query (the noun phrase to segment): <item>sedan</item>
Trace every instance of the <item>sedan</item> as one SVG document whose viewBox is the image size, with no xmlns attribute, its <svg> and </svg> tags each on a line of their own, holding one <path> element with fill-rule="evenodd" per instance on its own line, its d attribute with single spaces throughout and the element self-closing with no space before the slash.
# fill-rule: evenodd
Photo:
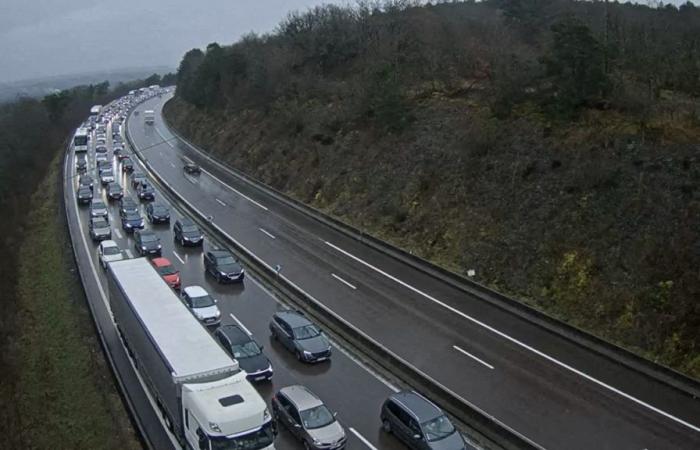
<svg viewBox="0 0 700 450">
<path fill-rule="evenodd" d="M 146 214 L 149 220 L 152 224 L 161 223 L 170 223 L 170 215 L 168 207 L 164 205 L 156 203 L 149 203 L 146 208 Z"/>
<path fill-rule="evenodd" d="M 289 310 L 275 313 L 269 325 L 273 339 L 279 342 L 296 356 L 299 361 L 304 362 L 321 362 L 329 359 L 331 355 L 331 346 L 329 340 L 319 328 L 299 312 Z"/>
<path fill-rule="evenodd" d="M 143 229 L 145 224 L 143 218 L 138 213 L 132 212 L 127 212 L 121 215 L 122 227 L 125 231 L 129 233 L 134 232 L 135 229 Z"/>
<path fill-rule="evenodd" d="M 113 182 L 108 184 L 107 189 L 107 196 L 109 200 L 118 200 L 122 198 L 123 196 L 123 190 L 121 186 L 117 183 Z"/>
<path fill-rule="evenodd" d="M 197 165 L 193 163 L 188 163 L 183 166 L 183 168 L 186 173 L 195 175 L 200 173 L 201 171 L 200 167 Z"/>
<path fill-rule="evenodd" d="M 208 294 L 206 290 L 199 286 L 189 286 L 182 289 L 180 296 L 182 300 L 200 322 L 206 325 L 218 325 L 221 320 L 221 313 L 216 305 L 217 301 Z"/>
<path fill-rule="evenodd" d="M 151 200 L 151 201 L 155 199 L 155 189 L 146 181 L 144 181 L 137 186 L 137 194 L 140 200 Z"/>
<path fill-rule="evenodd" d="M 87 187 L 91 189 L 92 190 L 94 185 L 94 181 L 92 177 L 90 175 L 84 174 L 79 177 L 79 186 L 82 187 Z"/>
<path fill-rule="evenodd" d="M 125 158 L 121 161 L 122 167 L 122 171 L 125 172 L 131 172 L 135 169 L 133 163 L 129 157 Z"/>
<path fill-rule="evenodd" d="M 130 178 L 132 187 L 136 188 L 138 186 L 143 182 L 147 181 L 146 177 L 143 173 L 135 171 L 131 173 Z"/>
<path fill-rule="evenodd" d="M 189 218 L 183 218 L 176 221 L 174 227 L 173 226 L 174 239 L 183 246 L 189 245 L 194 246 L 202 246 L 204 239 L 204 237 L 198 226 Z"/>
<path fill-rule="evenodd" d="M 213 275 L 219 283 L 230 282 L 238 282 L 243 281 L 244 275 L 244 270 L 237 259 L 229 251 L 220 249 L 206 252 L 204 258 L 205 271 Z"/>
<path fill-rule="evenodd" d="M 269 360 L 262 351 L 262 347 L 248 334 L 239 327 L 235 325 L 224 325 L 217 329 L 214 335 L 224 348 L 232 357 L 238 361 L 240 367 L 247 373 L 247 377 L 249 381 L 271 380 L 273 374 L 273 370 Z"/>
<path fill-rule="evenodd" d="M 103 240 L 98 247 L 98 255 L 101 266 L 106 270 L 108 262 L 118 261 L 124 259 L 124 255 L 119 248 L 116 242 L 111 240 Z"/>
<path fill-rule="evenodd" d="M 140 229 L 134 232 L 135 247 L 137 251 L 141 256 L 152 255 L 160 256 L 162 248 L 159 237 L 153 231 Z"/>
<path fill-rule="evenodd" d="M 320 398 L 304 386 L 295 385 L 282 388 L 274 396 L 271 401 L 272 405 L 273 417 L 278 422 L 283 423 L 296 438 L 303 442 L 305 449 L 322 450 L 336 450 L 345 448 L 347 437 L 343 428 L 336 418 L 337 413 L 331 412 L 325 405 Z"/>
<path fill-rule="evenodd" d="M 76 159 L 76 168 L 78 172 L 83 172 L 87 171 L 87 162 L 85 158 L 80 158 Z"/>
<path fill-rule="evenodd" d="M 151 262 L 157 271 L 168 285 L 175 290 L 179 290 L 181 284 L 179 271 L 177 270 L 167 258 L 160 257 L 154 258 Z"/>
<path fill-rule="evenodd" d="M 76 195 L 78 204 L 89 204 L 92 200 L 93 196 L 93 192 L 90 188 L 85 186 L 81 186 L 78 190 Z"/>
<path fill-rule="evenodd" d="M 133 199 L 129 197 L 123 197 L 119 202 L 119 211 L 122 216 L 127 213 L 139 213 L 139 207 L 137 203 Z"/>
<path fill-rule="evenodd" d="M 104 240 L 111 239 L 111 229 L 108 221 L 103 217 L 94 217 L 90 219 L 89 226 L 89 230 L 90 236 L 93 241 L 100 241 Z"/>
<path fill-rule="evenodd" d="M 100 175 L 101 183 L 103 186 L 111 183 L 115 181 L 113 173 L 111 169 L 109 169 L 101 171 Z"/>
<path fill-rule="evenodd" d="M 90 208 L 90 217 L 101 217 L 108 218 L 108 212 L 107 205 L 103 201 L 99 200 L 92 200 Z"/>
</svg>

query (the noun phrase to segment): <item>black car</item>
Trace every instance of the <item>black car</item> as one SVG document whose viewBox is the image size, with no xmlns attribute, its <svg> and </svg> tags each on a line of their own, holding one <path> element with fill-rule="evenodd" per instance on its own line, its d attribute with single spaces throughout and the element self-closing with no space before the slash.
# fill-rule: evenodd
<svg viewBox="0 0 700 450">
<path fill-rule="evenodd" d="M 138 253 L 142 256 L 160 256 L 162 247 L 160 243 L 160 240 L 155 232 L 148 230 L 136 230 L 134 233 L 135 247 Z"/>
<path fill-rule="evenodd" d="M 201 172 L 201 168 L 197 165 L 193 163 L 188 163 L 183 166 L 184 171 L 189 174 L 200 174 Z"/>
<path fill-rule="evenodd" d="M 224 348 L 232 357 L 238 361 L 240 367 L 247 373 L 247 377 L 249 381 L 255 381 L 270 380 L 273 374 L 273 370 L 269 360 L 262 351 L 263 347 L 259 345 L 256 341 L 239 327 L 234 325 L 225 325 L 218 328 L 214 334 Z"/>
<path fill-rule="evenodd" d="M 183 218 L 176 221 L 173 228 L 174 236 L 175 241 L 179 242 L 183 246 L 202 246 L 204 239 L 204 237 L 198 226 L 189 218 Z"/>
<path fill-rule="evenodd" d="M 237 259 L 228 250 L 215 250 L 207 251 L 204 256 L 205 271 L 213 275 L 219 283 L 230 282 L 242 282 L 244 277 L 244 270 Z"/>
<path fill-rule="evenodd" d="M 109 200 L 118 200 L 122 198 L 123 196 L 123 190 L 121 186 L 117 183 L 113 182 L 108 184 L 107 189 L 107 196 Z"/>
<path fill-rule="evenodd" d="M 93 196 L 93 191 L 87 186 L 81 186 L 78 190 L 76 195 L 78 204 L 90 204 L 92 200 Z"/>
<path fill-rule="evenodd" d="M 121 162 L 122 166 L 122 172 L 133 172 L 134 168 L 133 162 L 132 162 L 130 158 L 126 157 L 128 158 L 124 158 Z"/>
<path fill-rule="evenodd" d="M 318 362 L 330 359 L 331 355 L 331 346 L 329 340 L 320 329 L 301 313 L 289 310 L 278 312 L 274 314 L 269 326 L 273 339 L 280 342 L 285 348 L 294 353 L 298 360 L 304 362 Z"/>
<path fill-rule="evenodd" d="M 146 208 L 146 214 L 149 220 L 152 224 L 161 223 L 170 223 L 170 215 L 168 207 L 164 205 L 156 203 L 149 203 Z"/>
<path fill-rule="evenodd" d="M 90 175 L 84 174 L 79 177 L 79 187 L 87 187 L 91 190 L 92 190 L 94 185 L 94 181 L 92 177 Z"/>
<path fill-rule="evenodd" d="M 138 212 L 126 212 L 121 215 L 122 227 L 126 232 L 131 233 L 136 229 L 143 229 L 145 224 L 143 219 Z"/>
<path fill-rule="evenodd" d="M 139 213 L 139 207 L 137 203 L 133 199 L 129 197 L 123 197 L 119 202 L 119 207 L 120 215 L 123 215 L 127 213 Z"/>
<path fill-rule="evenodd" d="M 142 182 L 147 181 L 147 178 L 143 173 L 135 171 L 131 173 L 130 178 L 131 183 L 132 187 L 137 188 Z"/>
<path fill-rule="evenodd" d="M 137 190 L 137 194 L 140 200 L 151 200 L 151 201 L 155 199 L 155 191 L 153 187 L 145 180 L 139 184 L 136 189 Z"/>
<path fill-rule="evenodd" d="M 97 164 L 98 171 L 98 175 L 101 175 L 104 171 L 112 169 L 112 165 L 111 161 L 98 161 Z"/>
<path fill-rule="evenodd" d="M 85 158 L 77 158 L 76 161 L 76 168 L 78 172 L 83 172 L 87 171 L 87 162 Z"/>
</svg>

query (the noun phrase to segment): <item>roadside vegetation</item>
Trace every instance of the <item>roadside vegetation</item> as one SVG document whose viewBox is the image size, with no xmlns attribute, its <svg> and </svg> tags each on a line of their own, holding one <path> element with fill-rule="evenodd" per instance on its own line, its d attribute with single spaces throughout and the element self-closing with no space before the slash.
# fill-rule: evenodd
<svg viewBox="0 0 700 450">
<path fill-rule="evenodd" d="M 119 396 L 110 370 L 104 359 L 74 263 L 63 212 L 60 177 L 62 157 L 68 137 L 87 116 L 92 104 L 104 104 L 132 89 L 159 82 L 161 76 L 155 75 L 145 80 L 123 83 L 111 89 L 108 83 L 75 87 L 40 99 L 22 98 L 0 105 L 0 210 L 4 213 L 0 225 L 0 293 L 0 368 L 0 428 L 5 431 L 0 439 L 0 448 L 59 448 L 84 449 L 141 447 Z"/>
<path fill-rule="evenodd" d="M 326 6 L 289 15 L 271 35 L 248 35 L 232 45 L 211 44 L 205 49 L 186 52 L 178 69 L 176 98 L 165 107 L 166 117 L 180 132 L 236 167 L 306 203 L 457 272 L 476 271 L 475 279 L 653 360 L 700 379 L 700 153 L 700 10 L 690 3 L 677 7 L 563 0 L 490 0 L 419 5 L 411 1 L 361 2 L 355 7 Z"/>
</svg>

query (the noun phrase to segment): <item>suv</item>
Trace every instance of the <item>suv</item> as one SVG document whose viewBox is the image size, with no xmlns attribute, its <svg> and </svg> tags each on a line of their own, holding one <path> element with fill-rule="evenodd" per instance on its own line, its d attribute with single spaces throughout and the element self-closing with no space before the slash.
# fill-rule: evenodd
<svg viewBox="0 0 700 450">
<path fill-rule="evenodd" d="M 248 334 L 239 327 L 235 325 L 226 325 L 217 329 L 214 335 L 224 348 L 232 357 L 238 361 L 240 367 L 247 373 L 247 377 L 249 381 L 271 380 L 273 374 L 273 370 L 269 360 L 262 351 L 262 347 Z"/>
<path fill-rule="evenodd" d="M 108 169 L 100 171 L 100 175 L 101 183 L 103 186 L 108 184 L 114 182 L 115 180 L 113 173 L 111 169 Z"/>
<path fill-rule="evenodd" d="M 130 174 L 130 179 L 132 187 L 136 188 L 143 182 L 147 181 L 146 177 L 143 173 L 135 171 Z"/>
<path fill-rule="evenodd" d="M 140 229 L 141 230 L 135 230 L 134 235 L 135 247 L 140 256 L 153 255 L 161 256 L 162 248 L 159 237 L 153 231 Z"/>
<path fill-rule="evenodd" d="M 329 340 L 320 329 L 302 314 L 298 312 L 289 310 L 275 313 L 269 325 L 273 339 L 279 342 L 290 351 L 295 354 L 298 360 L 302 362 L 320 362 L 329 359 L 331 355 L 331 346 Z"/>
<path fill-rule="evenodd" d="M 218 249 L 205 252 L 204 261 L 205 271 L 213 275 L 219 283 L 230 282 L 243 281 L 244 275 L 244 270 L 237 259 L 227 250 Z"/>
<path fill-rule="evenodd" d="M 468 448 L 461 435 L 455 428 L 443 411 L 423 396 L 413 391 L 401 391 L 390 396 L 383 404 L 380 415 L 383 430 L 388 433 L 393 433 L 397 438 L 405 443 L 409 448 L 417 450 L 430 450 L 434 449 L 447 450 L 464 450 Z"/>
<path fill-rule="evenodd" d="M 318 397 L 306 387 L 298 385 L 281 388 L 271 400 L 274 421 L 283 423 L 293 435 L 302 441 L 305 449 L 322 450 L 344 449 L 347 439 L 344 429 L 336 419 L 337 413 L 332 413 Z"/>
<path fill-rule="evenodd" d="M 117 183 L 113 182 L 108 184 L 107 189 L 107 196 L 109 200 L 118 200 L 122 198 L 123 196 L 123 190 L 121 186 Z"/>
<path fill-rule="evenodd" d="M 173 227 L 174 239 L 183 246 L 189 245 L 196 246 L 202 246 L 204 240 L 204 236 L 196 224 L 190 218 L 181 218 L 176 221 Z"/>
<path fill-rule="evenodd" d="M 213 325 L 218 325 L 221 320 L 221 313 L 216 305 L 217 301 L 208 294 L 206 290 L 199 286 L 188 286 L 181 290 L 181 299 L 192 312 L 199 321 L 208 326 Z"/>
</svg>

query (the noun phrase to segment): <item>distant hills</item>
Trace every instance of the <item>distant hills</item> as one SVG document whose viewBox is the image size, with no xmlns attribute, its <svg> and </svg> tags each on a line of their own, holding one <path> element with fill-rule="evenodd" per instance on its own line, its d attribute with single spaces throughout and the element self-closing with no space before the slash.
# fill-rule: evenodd
<svg viewBox="0 0 700 450">
<path fill-rule="evenodd" d="M 148 68 L 130 68 L 118 70 L 90 72 L 24 80 L 7 82 L 0 82 L 0 102 L 10 101 L 20 96 L 39 98 L 57 91 L 75 86 L 99 83 L 106 81 L 113 85 L 123 82 L 144 78 L 154 73 L 163 74 L 173 71 L 175 68 L 164 66 L 157 66 Z"/>
</svg>

